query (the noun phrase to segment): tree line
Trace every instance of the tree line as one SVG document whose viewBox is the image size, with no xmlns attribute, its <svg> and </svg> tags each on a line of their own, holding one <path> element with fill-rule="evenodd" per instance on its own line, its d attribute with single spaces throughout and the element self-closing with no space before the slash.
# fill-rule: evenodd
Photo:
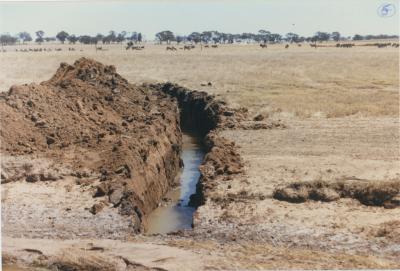
<svg viewBox="0 0 400 271">
<path fill-rule="evenodd" d="M 363 36 L 358 34 L 348 37 L 343 36 L 337 31 L 331 33 L 318 31 L 312 36 L 306 37 L 290 32 L 284 35 L 283 35 L 265 30 L 260 30 L 256 33 L 248 33 L 234 34 L 215 31 L 193 32 L 188 35 L 175 35 L 172 31 L 166 30 L 167 31 L 162 31 L 156 34 L 156 40 L 160 43 L 166 42 L 168 44 L 172 42 L 182 43 L 183 42 L 200 43 L 198 42 L 207 43 L 223 44 L 227 43 L 248 42 L 271 43 L 290 42 L 288 43 L 315 42 L 335 41 L 356 40 L 387 39 L 392 39 L 400 37 L 396 35 L 367 35 Z"/>
<path fill-rule="evenodd" d="M 174 42 L 179 43 L 183 42 L 198 43 L 216 43 L 225 44 L 243 42 L 274 43 L 287 42 L 291 43 L 312 42 L 317 42 L 351 40 L 393 39 L 400 37 L 396 35 L 361 35 L 357 34 L 351 37 L 342 36 L 338 31 L 330 33 L 320 31 L 309 37 L 302 36 L 291 32 L 283 35 L 265 30 L 260 30 L 256 33 L 247 33 L 235 34 L 213 31 L 193 32 L 187 35 L 178 35 L 168 30 L 156 33 L 155 38 L 158 43 L 169 43 Z M 142 42 L 144 36 L 139 32 L 129 32 L 123 31 L 119 33 L 115 31 L 109 31 L 107 35 L 99 34 L 94 36 L 84 35 L 79 36 L 62 31 L 58 32 L 55 37 L 46 37 L 44 31 L 40 30 L 35 32 L 35 42 L 39 44 L 58 40 L 62 43 L 76 44 L 78 42 L 82 44 L 96 44 L 101 43 L 105 44 L 120 43 L 127 41 L 138 43 Z M 17 43 L 25 43 L 33 41 L 32 36 L 27 32 L 21 32 L 16 35 L 11 35 L 8 33 L 0 35 L 0 41 L 1 45 L 13 45 Z"/>
<path fill-rule="evenodd" d="M 54 41 L 59 40 L 63 45 L 64 43 L 75 44 L 78 42 L 84 44 L 96 44 L 100 43 L 105 44 L 117 43 L 121 43 L 126 41 L 130 41 L 135 43 L 142 42 L 143 37 L 142 33 L 133 31 L 129 33 L 125 31 L 118 33 L 115 31 L 109 31 L 109 33 L 105 35 L 101 34 L 100 33 L 94 36 L 86 35 L 82 35 L 78 36 L 73 34 L 70 34 L 65 31 L 61 31 L 57 33 L 55 37 L 45 37 L 45 32 L 41 30 L 35 32 L 35 42 L 39 44 L 46 42 Z M 11 35 L 8 33 L 0 35 L 0 41 L 1 45 L 13 45 L 17 43 L 25 44 L 25 43 L 33 41 L 32 36 L 27 32 L 21 32 L 16 35 Z"/>
</svg>

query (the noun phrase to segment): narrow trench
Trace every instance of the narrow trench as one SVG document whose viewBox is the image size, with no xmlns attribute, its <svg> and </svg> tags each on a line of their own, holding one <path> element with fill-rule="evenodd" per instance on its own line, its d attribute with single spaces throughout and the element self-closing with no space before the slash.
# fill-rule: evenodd
<svg viewBox="0 0 400 271">
<path fill-rule="evenodd" d="M 165 196 L 166 201 L 152 212 L 147 219 L 147 234 L 163 234 L 183 229 L 188 229 L 192 228 L 193 214 L 197 208 L 189 206 L 189 200 L 191 195 L 196 193 L 196 185 L 200 177 L 199 167 L 203 160 L 205 153 L 201 142 L 202 138 L 193 130 L 183 128 L 182 137 L 183 141 L 181 157 L 184 165 L 179 177 L 179 186 L 170 190 Z"/>
</svg>

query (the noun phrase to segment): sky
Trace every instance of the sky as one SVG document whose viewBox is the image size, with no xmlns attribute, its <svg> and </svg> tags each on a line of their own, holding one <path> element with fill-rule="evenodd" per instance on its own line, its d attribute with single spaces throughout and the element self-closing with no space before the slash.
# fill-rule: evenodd
<svg viewBox="0 0 400 271">
<path fill-rule="evenodd" d="M 262 29 L 281 34 L 292 32 L 309 37 L 318 31 L 330 32 L 338 31 L 344 36 L 351 36 L 355 34 L 399 34 L 399 2 L 391 0 L 387 1 L 383 0 L 153 0 L 97 1 L 93 0 L 81 1 L 0 1 L 0 33 L 6 33 L 15 34 L 22 31 L 26 31 L 32 34 L 38 30 L 43 30 L 46 36 L 55 36 L 57 32 L 64 30 L 70 34 L 80 35 L 87 34 L 107 33 L 111 30 L 132 32 L 133 31 L 142 32 L 146 39 L 154 39 L 155 33 L 164 30 L 170 30 L 179 35 L 188 34 L 194 31 L 214 30 L 233 33 L 251 32 L 255 33 Z M 395 15 L 391 17 L 381 17 L 378 12 L 380 5 L 391 2 L 395 8 Z"/>
</svg>

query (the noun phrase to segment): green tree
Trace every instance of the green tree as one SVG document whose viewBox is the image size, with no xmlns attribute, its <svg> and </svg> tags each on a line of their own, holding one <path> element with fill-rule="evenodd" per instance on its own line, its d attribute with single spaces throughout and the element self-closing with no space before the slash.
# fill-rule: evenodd
<svg viewBox="0 0 400 271">
<path fill-rule="evenodd" d="M 167 31 L 162 31 L 156 34 L 157 41 L 158 39 L 160 43 L 165 42 L 167 42 L 167 44 L 170 44 L 170 42 L 175 40 L 175 37 L 172 31 L 166 30 Z"/>
<path fill-rule="evenodd" d="M 32 39 L 31 35 L 27 32 L 20 32 L 18 35 L 18 36 L 23 43 L 27 42 L 32 41 Z"/>
<path fill-rule="evenodd" d="M 357 34 L 355 35 L 354 35 L 352 39 L 356 41 L 359 40 L 363 40 L 364 38 L 364 37 L 358 34 Z"/>
<path fill-rule="evenodd" d="M 68 43 L 74 44 L 80 39 L 74 35 L 69 35 L 66 39 L 70 42 Z"/>
<path fill-rule="evenodd" d="M 336 42 L 340 40 L 341 36 L 339 32 L 332 32 L 331 37 L 335 42 L 336 40 Z"/>
<path fill-rule="evenodd" d="M 291 43 L 296 42 L 296 43 L 299 42 L 299 35 L 289 32 L 291 33 L 287 33 L 285 36 L 287 41 Z"/>
<path fill-rule="evenodd" d="M 258 31 L 259 39 L 261 40 L 265 43 L 267 43 L 268 39 L 269 41 L 269 37 L 271 34 L 271 32 L 266 30 L 260 30 Z"/>
<path fill-rule="evenodd" d="M 14 45 L 18 40 L 18 38 L 16 37 L 14 37 L 7 33 L 7 34 L 0 35 L 0 41 L 1 45 Z"/>
<path fill-rule="evenodd" d="M 44 31 L 40 30 L 36 32 L 35 33 L 37 37 L 35 40 L 35 42 L 36 42 L 40 44 L 44 41 L 44 37 L 43 37 L 45 33 Z"/>
<path fill-rule="evenodd" d="M 324 41 L 328 41 L 330 38 L 330 34 L 325 32 L 317 32 L 315 35 L 316 40 L 320 42 Z"/>
<path fill-rule="evenodd" d="M 65 40 L 68 38 L 69 34 L 67 32 L 63 31 L 62 31 L 58 33 L 57 32 L 56 38 L 60 41 L 61 41 L 62 44 L 64 44 Z"/>
</svg>

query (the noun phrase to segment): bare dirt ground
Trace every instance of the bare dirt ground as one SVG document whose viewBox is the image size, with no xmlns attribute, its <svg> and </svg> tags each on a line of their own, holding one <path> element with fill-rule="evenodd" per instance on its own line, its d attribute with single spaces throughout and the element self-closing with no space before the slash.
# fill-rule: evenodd
<svg viewBox="0 0 400 271">
<path fill-rule="evenodd" d="M 174 270 L 200 269 L 337 268 L 400 268 L 400 207 L 390 209 L 379 206 L 367 206 L 354 198 L 340 198 L 331 202 L 311 201 L 292 203 L 273 199 L 275 188 L 297 182 L 373 182 L 377 184 L 388 181 L 400 182 L 399 143 L 399 54 L 397 49 L 361 47 L 349 48 L 311 48 L 307 45 L 286 49 L 279 45 L 264 49 L 254 46 L 240 45 L 183 52 L 166 52 L 163 46 L 149 46 L 143 51 L 127 51 L 118 46 L 110 46 L 107 51 L 97 52 L 91 47 L 82 47 L 83 51 L 42 53 L 22 53 L 9 51 L 0 55 L 1 62 L 5 64 L 0 67 L 0 89 L 5 92 L 11 85 L 49 79 L 60 62 L 72 63 L 80 56 L 87 56 L 117 67 L 118 71 L 131 82 L 161 82 L 169 80 L 194 89 L 200 89 L 217 95 L 233 106 L 249 107 L 249 116 L 263 115 L 266 121 L 282 121 L 286 128 L 251 130 L 238 129 L 223 131 L 222 135 L 236 142 L 245 165 L 245 174 L 232 180 L 217 183 L 212 196 L 196 213 L 194 231 L 172 236 L 137 236 L 128 242 L 95 240 L 65 241 L 50 245 L 61 248 L 53 252 L 45 251 L 49 241 L 7 237 L 7 225 L 3 225 L 3 248 L 11 261 L 16 257 L 31 262 L 39 256 L 23 249 L 37 249 L 48 258 L 41 261 L 58 263 L 64 253 L 73 247 L 93 254 L 94 263 L 98 262 L 98 251 L 85 247 L 86 242 L 103 247 L 110 262 L 126 271 L 132 262 L 147 268 L 162 268 Z M 2 184 L 2 203 L 12 200 L 16 188 Z M 41 195 L 58 192 L 64 188 L 49 185 L 37 192 Z M 21 183 L 18 191 L 37 193 L 26 183 Z M 67 212 L 58 207 L 48 216 L 63 214 L 67 222 Z M 128 263 L 120 260 L 132 248 L 139 252 L 130 254 Z M 29 204 L 29 199 L 18 202 L 13 213 L 22 209 L 23 204 Z M 139 250 L 148 248 L 151 252 L 141 256 Z M 151 254 L 161 248 L 164 254 L 158 258 L 158 254 Z M 86 195 L 81 191 L 73 191 L 73 195 Z M 115 217 L 123 229 L 125 222 Z M 83 196 L 77 204 L 85 205 Z M 28 213 L 18 224 L 30 217 Z M 74 256 L 74 264 L 81 262 Z M 27 230 L 21 227 L 21 235 Z"/>
</svg>

